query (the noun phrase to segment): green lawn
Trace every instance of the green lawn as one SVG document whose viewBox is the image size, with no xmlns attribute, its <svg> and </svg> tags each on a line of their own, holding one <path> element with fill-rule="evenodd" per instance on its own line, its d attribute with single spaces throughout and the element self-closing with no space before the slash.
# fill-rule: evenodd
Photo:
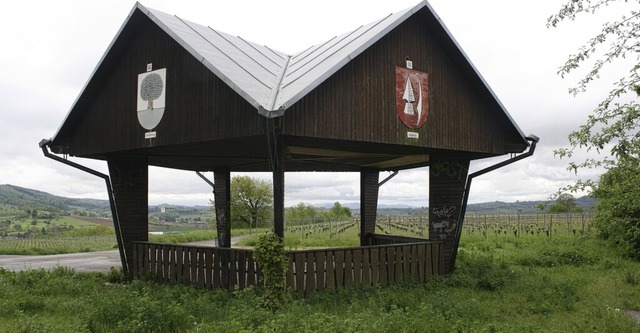
<svg viewBox="0 0 640 333">
<path fill-rule="evenodd" d="M 258 306 L 261 302 L 260 290 L 250 289 L 229 294 L 225 291 L 200 290 L 192 287 L 159 285 L 149 281 L 135 281 L 129 284 L 109 283 L 119 281 L 118 273 L 100 274 L 75 273 L 62 267 L 50 273 L 39 270 L 16 273 L 0 270 L 0 323 L 5 332 L 576 332 L 640 332 L 640 325 L 624 313 L 628 310 L 640 310 L 640 263 L 620 257 L 613 248 L 598 239 L 577 237 L 484 238 L 466 235 L 462 238 L 457 269 L 450 277 L 436 279 L 425 285 L 407 284 L 384 288 L 346 288 L 317 293 L 305 300 L 292 295 L 282 308 L 274 313 Z"/>
</svg>

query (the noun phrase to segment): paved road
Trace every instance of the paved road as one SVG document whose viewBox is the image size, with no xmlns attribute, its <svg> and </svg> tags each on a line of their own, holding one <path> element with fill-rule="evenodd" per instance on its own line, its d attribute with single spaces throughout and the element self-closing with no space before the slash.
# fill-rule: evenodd
<svg viewBox="0 0 640 333">
<path fill-rule="evenodd" d="M 0 255 L 0 266 L 11 271 L 17 271 L 42 268 L 47 269 L 52 269 L 59 266 L 66 266 L 74 269 L 78 272 L 109 272 L 112 267 L 121 268 L 121 263 L 118 250 L 81 253 L 36 256 L 16 255 Z"/>
<path fill-rule="evenodd" d="M 109 272 L 112 266 L 118 268 L 122 267 L 118 250 L 111 250 L 107 251 L 79 253 L 35 256 L 17 255 L 0 255 L 0 267 L 13 271 L 17 271 L 42 268 L 47 269 L 52 269 L 59 266 L 64 266 L 69 267 L 78 272 Z M 206 240 L 197 242 L 189 243 L 190 245 L 205 246 L 215 246 L 215 240 Z M 243 236 L 232 237 L 232 245 L 237 243 Z"/>
</svg>

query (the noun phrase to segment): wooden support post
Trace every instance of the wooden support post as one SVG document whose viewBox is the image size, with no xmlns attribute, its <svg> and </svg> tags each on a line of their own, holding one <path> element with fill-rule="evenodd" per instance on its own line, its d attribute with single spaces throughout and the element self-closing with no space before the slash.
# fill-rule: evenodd
<svg viewBox="0 0 640 333">
<path fill-rule="evenodd" d="M 133 254 L 133 241 L 148 241 L 148 164 L 146 156 L 127 156 L 125 157 L 114 157 L 107 160 L 113 192 L 117 215 L 119 219 L 125 258 L 122 262 L 127 262 L 126 272 L 132 266 L 135 260 Z"/>
<path fill-rule="evenodd" d="M 469 160 L 455 160 L 431 156 L 429 170 L 429 238 L 435 240 L 444 240 L 444 272 L 439 273 L 444 274 L 452 271 L 450 266 L 455 244 L 456 244 L 457 230 L 462 227 L 463 219 L 460 215 L 463 203 L 464 193 L 468 171 L 469 164 Z"/>
<path fill-rule="evenodd" d="M 230 212 L 231 214 L 230 203 L 231 194 L 230 191 L 230 170 L 227 169 L 214 170 L 214 181 L 215 185 L 214 192 L 214 197 L 216 217 L 217 242 L 219 247 L 227 248 L 231 247 L 231 243 Z"/>
<path fill-rule="evenodd" d="M 283 150 L 281 145 L 279 144 L 277 156 L 278 160 L 274 165 L 273 176 L 273 194 L 274 216 L 274 233 L 282 239 L 284 238 L 284 187 L 285 179 Z"/>
<path fill-rule="evenodd" d="M 371 169 L 363 169 L 360 173 L 360 213 L 361 217 L 360 226 L 360 245 L 363 246 L 371 245 L 367 239 L 367 234 L 375 232 L 376 219 L 377 215 L 378 192 L 379 188 L 378 184 L 379 178 L 379 171 Z"/>
<path fill-rule="evenodd" d="M 273 197 L 274 219 L 274 225 L 273 232 L 282 239 L 284 238 L 284 193 L 285 179 L 284 156 L 285 151 L 284 147 L 284 143 L 280 134 L 279 123 L 279 119 L 275 119 L 267 119 L 267 135 L 269 143 L 270 152 L 270 161 L 272 170 L 273 184 Z"/>
</svg>

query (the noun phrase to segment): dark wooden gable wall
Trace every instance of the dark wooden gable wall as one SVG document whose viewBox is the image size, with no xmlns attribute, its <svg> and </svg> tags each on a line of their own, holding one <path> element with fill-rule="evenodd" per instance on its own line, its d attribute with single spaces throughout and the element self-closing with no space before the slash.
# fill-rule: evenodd
<svg viewBox="0 0 640 333">
<path fill-rule="evenodd" d="M 519 134 L 511 124 L 506 124 L 506 117 L 499 114 L 500 110 L 493 109 L 474 88 L 434 37 L 419 15 L 415 15 L 395 29 L 286 111 L 283 121 L 283 134 L 293 136 L 322 138 L 425 147 L 438 149 L 464 151 L 498 155 L 506 153 L 509 143 L 516 144 L 520 150 L 526 149 Z M 405 67 L 405 57 L 412 59 L 414 69 L 429 74 L 429 111 L 426 124 L 418 130 L 419 140 L 406 138 L 408 129 L 400 120 L 395 112 L 395 66 Z"/>
<path fill-rule="evenodd" d="M 247 102 L 144 15 L 136 11 L 130 23 L 132 27 L 126 27 L 120 37 L 126 40 L 126 44 L 118 54 L 110 54 L 104 60 L 99 71 L 108 71 L 108 75 L 95 75 L 104 79 L 89 85 L 85 94 L 94 98 L 90 102 L 80 103 L 82 114 L 74 129 L 70 131 L 65 144 L 71 146 L 67 152 L 73 155 L 98 157 L 112 152 L 124 152 L 151 146 L 157 147 L 171 145 L 259 135 L 264 134 L 264 118 Z M 146 71 L 147 63 L 153 63 L 153 70 L 167 67 L 166 82 L 166 108 L 163 118 L 155 129 L 157 137 L 151 141 L 144 138 L 145 129 L 138 123 L 136 109 L 137 75 Z"/>
</svg>

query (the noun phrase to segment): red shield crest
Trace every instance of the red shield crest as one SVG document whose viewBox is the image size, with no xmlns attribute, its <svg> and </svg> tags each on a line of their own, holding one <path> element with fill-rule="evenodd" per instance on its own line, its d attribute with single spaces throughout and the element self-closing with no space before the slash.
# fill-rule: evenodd
<svg viewBox="0 0 640 333">
<path fill-rule="evenodd" d="M 396 67 L 396 111 L 401 121 L 408 127 L 412 129 L 416 129 L 422 127 L 426 121 L 428 113 L 428 77 L 427 73 L 405 68 Z"/>
</svg>

